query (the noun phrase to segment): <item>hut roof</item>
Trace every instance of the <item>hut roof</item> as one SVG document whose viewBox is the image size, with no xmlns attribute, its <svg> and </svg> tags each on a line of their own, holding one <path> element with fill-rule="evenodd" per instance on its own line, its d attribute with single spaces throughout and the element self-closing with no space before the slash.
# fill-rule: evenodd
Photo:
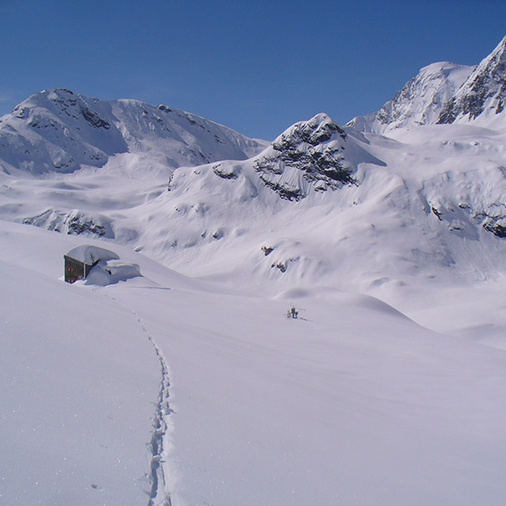
<svg viewBox="0 0 506 506">
<path fill-rule="evenodd" d="M 118 255 L 113 252 L 106 249 L 94 246 L 88 245 L 81 245 L 69 251 L 65 256 L 66 256 L 78 261 L 83 262 L 88 265 L 92 265 L 101 260 L 108 260 L 119 259 Z"/>
</svg>

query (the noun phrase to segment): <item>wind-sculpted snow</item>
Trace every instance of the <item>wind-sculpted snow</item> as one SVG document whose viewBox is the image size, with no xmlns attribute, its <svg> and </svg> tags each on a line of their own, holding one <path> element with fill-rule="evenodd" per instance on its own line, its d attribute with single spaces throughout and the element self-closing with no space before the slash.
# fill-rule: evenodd
<svg viewBox="0 0 506 506">
<path fill-rule="evenodd" d="M 504 267 L 502 252 L 506 221 L 503 203 L 506 193 L 503 163 L 505 158 L 504 134 L 472 126 L 444 125 L 396 131 L 397 140 L 341 129 L 326 115 L 319 116 L 290 128 L 259 156 L 243 161 L 224 161 L 193 167 L 179 167 L 168 177 L 155 171 L 136 172 L 116 159 L 100 170 L 48 179 L 15 179 L 4 174 L 0 210 L 2 218 L 32 224 L 65 234 L 100 238 L 128 245 L 192 276 L 225 276 L 239 273 L 243 283 L 292 285 L 328 282 L 376 294 L 390 292 L 409 282 L 417 284 L 419 275 L 446 277 L 468 272 L 473 276 L 496 276 Z M 342 180 L 334 179 L 315 161 L 314 152 L 322 153 L 323 159 L 334 149 L 338 150 L 327 159 L 337 163 L 330 172 L 333 176 L 340 166 Z M 312 159 L 298 164 L 297 157 Z"/>
<path fill-rule="evenodd" d="M 457 173 L 447 173 L 428 180 L 424 183 L 423 193 L 426 198 L 427 205 L 441 223 L 448 227 L 448 230 L 456 234 L 464 236 L 470 239 L 478 240 L 480 228 L 492 233 L 498 237 L 506 237 L 506 200 L 505 167 L 490 167 L 486 169 L 478 169 Z"/>
</svg>

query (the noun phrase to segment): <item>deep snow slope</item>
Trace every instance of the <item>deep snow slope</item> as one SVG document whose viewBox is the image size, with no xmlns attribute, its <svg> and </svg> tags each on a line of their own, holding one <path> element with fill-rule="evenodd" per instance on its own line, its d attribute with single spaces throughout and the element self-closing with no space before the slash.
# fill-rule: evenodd
<svg viewBox="0 0 506 506">
<path fill-rule="evenodd" d="M 250 139 L 230 129 L 186 112 L 161 105 L 157 107 L 135 100 L 102 101 L 95 98 L 89 98 L 65 89 L 55 89 L 44 91 L 32 96 L 15 108 L 12 113 L 0 119 L 0 168 L 7 172 L 24 171 L 34 174 L 51 173 L 71 173 L 85 166 L 103 167 L 112 156 L 119 154 L 138 155 L 131 157 L 138 170 L 145 170 L 151 166 L 167 168 L 173 168 L 183 165 L 196 165 L 222 159 L 245 159 L 261 150 L 262 142 Z M 149 151 L 147 167 L 136 158 Z"/>
<path fill-rule="evenodd" d="M 119 245 L 113 249 L 124 263 L 137 262 L 139 275 L 102 287 L 90 284 L 67 285 L 61 281 L 62 254 L 82 240 L 26 226 L 0 222 L 0 262 L 3 283 L 1 311 L 3 352 L 1 358 L 2 450 L 0 454 L 1 498 L 6 504 L 107 505 L 139 504 L 206 505 L 305 504 L 375 506 L 383 504 L 445 505 L 449 504 L 501 506 L 504 498 L 504 446 L 506 354 L 466 339 L 446 337 L 427 331 L 377 299 L 323 288 L 288 290 L 271 297 L 194 283 Z M 300 320 L 286 319 L 285 312 L 294 302 L 301 312 Z M 162 460 L 152 459 L 153 441 L 163 442 Z"/>
</svg>

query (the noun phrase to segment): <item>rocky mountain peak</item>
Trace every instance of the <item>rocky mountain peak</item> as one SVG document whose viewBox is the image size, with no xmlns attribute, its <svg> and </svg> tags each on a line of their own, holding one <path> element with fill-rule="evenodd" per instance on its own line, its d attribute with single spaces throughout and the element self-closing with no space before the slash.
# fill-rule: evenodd
<svg viewBox="0 0 506 506">
<path fill-rule="evenodd" d="M 309 120 L 297 123 L 288 129 L 273 142 L 273 146 L 284 148 L 296 146 L 304 143 L 313 146 L 326 142 L 331 140 L 333 136 L 338 136 L 345 141 L 346 135 L 343 129 L 336 124 L 326 113 L 320 113 Z"/>
<path fill-rule="evenodd" d="M 474 67 L 445 62 L 434 63 L 421 69 L 418 75 L 412 79 L 389 101 L 376 113 L 354 118 L 347 126 L 358 131 L 386 134 L 396 129 L 435 124 L 448 124 L 457 121 L 470 121 L 481 117 L 490 125 L 489 120 L 499 115 L 504 111 L 506 104 L 506 37 L 504 37 L 491 54 L 484 59 L 479 65 Z M 501 115 L 498 122 L 502 125 Z"/>
<path fill-rule="evenodd" d="M 88 98 L 66 89 L 51 89 L 33 95 L 13 109 L 12 113 L 3 117 L 0 126 L 0 140 L 3 149 L 0 155 L 0 166 L 5 170 L 18 169 L 35 174 L 50 172 L 72 172 L 84 165 L 99 167 L 103 166 L 111 155 L 128 152 L 128 147 L 120 131 L 115 125 L 110 103 Z"/>
<path fill-rule="evenodd" d="M 483 60 L 441 112 L 437 123 L 453 123 L 456 119 L 461 118 L 468 120 L 473 120 L 485 113 L 490 114 L 500 114 L 504 109 L 506 101 L 506 36 L 490 55 Z"/>
<path fill-rule="evenodd" d="M 282 134 L 261 154 L 254 160 L 254 168 L 260 175 L 260 179 L 283 198 L 290 200 L 299 200 L 307 194 L 307 187 L 309 183 L 313 184 L 316 190 L 323 191 L 327 189 L 335 189 L 345 184 L 353 182 L 352 174 L 353 166 L 345 157 L 344 152 L 346 148 L 347 136 L 344 130 L 339 126 L 326 114 L 321 113 L 307 121 L 299 122 L 289 128 Z"/>
<path fill-rule="evenodd" d="M 473 71 L 473 67 L 465 66 L 449 62 L 438 62 L 422 68 L 417 75 L 408 82 L 390 101 L 386 102 L 378 112 L 362 117 L 355 118 L 347 126 L 363 131 L 370 131 L 378 133 L 385 133 L 400 128 L 406 128 L 436 123 L 438 119 L 442 109 Z"/>
<path fill-rule="evenodd" d="M 111 128 L 110 122 L 101 117 L 97 108 L 104 108 L 98 99 L 89 99 L 70 90 L 66 89 L 53 89 L 51 90 L 45 90 L 32 96 L 27 100 L 13 109 L 13 117 L 20 119 L 30 119 L 30 126 L 37 127 L 39 118 L 42 114 L 46 116 L 51 115 L 66 122 L 80 123 L 83 119 L 92 127 L 97 128 L 102 128 L 107 130 Z"/>
</svg>

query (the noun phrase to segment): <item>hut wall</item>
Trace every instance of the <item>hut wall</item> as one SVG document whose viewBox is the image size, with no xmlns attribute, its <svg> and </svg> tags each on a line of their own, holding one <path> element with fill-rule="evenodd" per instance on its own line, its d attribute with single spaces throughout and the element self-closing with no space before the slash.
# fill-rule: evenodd
<svg viewBox="0 0 506 506">
<path fill-rule="evenodd" d="M 76 260 L 67 256 L 64 256 L 65 272 L 65 282 L 73 283 L 78 280 L 86 278 L 90 267 L 84 263 Z"/>
</svg>

